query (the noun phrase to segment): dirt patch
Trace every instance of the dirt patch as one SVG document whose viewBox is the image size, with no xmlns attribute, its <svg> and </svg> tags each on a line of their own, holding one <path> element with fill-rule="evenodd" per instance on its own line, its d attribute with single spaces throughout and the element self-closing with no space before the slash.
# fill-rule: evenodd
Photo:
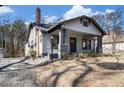
<svg viewBox="0 0 124 93">
<path fill-rule="evenodd" d="M 124 70 L 124 63 L 120 63 L 108 62 L 104 63 L 106 62 L 102 63 L 98 63 L 97 65 L 106 69 L 115 70 Z"/>
<path fill-rule="evenodd" d="M 62 86 L 64 87 L 67 86 L 65 87 L 70 86 L 79 86 L 86 74 L 88 74 L 91 69 L 82 63 L 77 62 L 73 60 L 69 61 L 71 60 L 67 61 L 60 61 L 50 64 L 49 65 L 40 67 L 36 69 L 36 75 L 38 78 L 38 79 L 37 83 L 42 84 L 44 86 Z"/>
<path fill-rule="evenodd" d="M 124 80 L 123 82 L 124 76 L 123 72 L 124 74 L 123 63 L 124 65 L 123 57 L 121 57 L 120 56 L 119 61 L 118 65 L 117 62 L 116 58 L 112 57 L 98 57 L 96 58 L 95 58 L 88 60 L 87 58 L 87 63 L 89 63 L 89 67 L 90 66 L 92 67 L 94 71 L 86 76 L 84 79 L 84 86 L 87 87 L 123 87 L 124 85 Z M 91 61 L 92 60 L 93 62 L 97 59 L 97 63 L 96 61 L 93 65 Z"/>
<path fill-rule="evenodd" d="M 46 87 L 46 86 L 50 87 L 52 86 L 71 87 L 69 86 L 78 87 L 121 87 L 119 86 L 123 87 L 124 85 L 124 70 L 122 69 L 114 69 L 116 70 L 111 69 L 104 68 L 107 67 L 111 68 L 110 67 L 112 66 L 113 68 L 113 64 L 116 64 L 116 58 L 112 57 L 95 57 L 93 58 L 88 58 L 79 60 L 81 61 L 72 60 L 68 60 L 58 61 L 54 63 L 44 66 L 42 66 L 38 68 L 35 69 L 36 76 L 37 78 L 37 82 L 39 85 L 41 84 Z M 123 65 L 122 65 L 124 61 L 123 62 L 124 58 L 122 57 L 120 58 L 119 59 L 119 67 L 122 68 L 123 68 Z"/>
</svg>

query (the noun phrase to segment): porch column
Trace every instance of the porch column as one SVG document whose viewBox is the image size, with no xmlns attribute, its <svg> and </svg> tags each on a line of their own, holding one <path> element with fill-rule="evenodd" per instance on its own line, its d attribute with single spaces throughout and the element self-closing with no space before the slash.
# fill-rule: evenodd
<svg viewBox="0 0 124 93">
<path fill-rule="evenodd" d="M 61 59 L 61 57 L 62 53 L 67 54 L 68 52 L 67 38 L 67 31 L 63 28 L 61 28 L 59 32 L 59 39 L 58 52 L 58 58 Z"/>
<path fill-rule="evenodd" d="M 92 42 L 92 50 L 95 54 L 95 39 L 93 39 Z"/>
<path fill-rule="evenodd" d="M 62 29 L 60 29 L 59 32 L 59 38 L 58 51 L 58 58 L 61 59 L 62 51 Z"/>
<path fill-rule="evenodd" d="M 64 54 L 68 54 L 68 50 L 67 37 L 67 30 L 66 29 L 62 29 L 62 53 Z"/>
<path fill-rule="evenodd" d="M 102 53 L 102 36 L 97 36 L 97 43 L 96 52 L 98 53 Z"/>
</svg>

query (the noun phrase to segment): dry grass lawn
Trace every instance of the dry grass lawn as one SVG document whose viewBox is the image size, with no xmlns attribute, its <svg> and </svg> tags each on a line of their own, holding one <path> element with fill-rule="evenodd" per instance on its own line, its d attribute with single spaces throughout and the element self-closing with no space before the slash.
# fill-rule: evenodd
<svg viewBox="0 0 124 93">
<path fill-rule="evenodd" d="M 39 67 L 35 69 L 35 71 L 37 79 L 37 83 L 41 86 L 50 87 L 54 86 L 69 87 L 121 87 L 119 86 L 123 87 L 124 85 L 124 58 L 123 56 L 119 58 L 119 65 L 116 64 L 116 60 L 115 57 L 103 57 L 89 58 L 81 59 L 80 61 L 74 60 L 76 59 L 71 60 L 67 60 L 59 61 L 49 64 L 48 65 Z"/>
</svg>

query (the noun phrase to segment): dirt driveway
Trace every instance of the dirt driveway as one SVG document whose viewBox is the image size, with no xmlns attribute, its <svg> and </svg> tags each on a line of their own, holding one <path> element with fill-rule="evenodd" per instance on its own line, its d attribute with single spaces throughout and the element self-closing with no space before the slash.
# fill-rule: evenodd
<svg viewBox="0 0 124 93">
<path fill-rule="evenodd" d="M 119 59 L 119 63 L 117 66 L 115 57 L 97 57 L 95 58 L 88 58 L 77 60 L 68 60 L 58 61 L 54 63 L 41 67 L 35 69 L 36 73 L 37 81 L 40 85 L 40 83 L 44 86 L 55 86 L 60 87 L 58 86 L 65 87 L 101 87 L 120 87 L 118 86 L 124 87 L 124 57 L 120 57 Z"/>
<path fill-rule="evenodd" d="M 33 87 L 38 86 L 35 82 L 36 80 L 34 72 L 34 68 L 30 65 L 25 64 L 25 61 L 29 61 L 27 60 L 23 60 L 23 57 L 22 59 L 18 58 L 12 59 L 14 58 L 3 58 L 5 59 L 0 59 L 0 87 Z"/>
</svg>

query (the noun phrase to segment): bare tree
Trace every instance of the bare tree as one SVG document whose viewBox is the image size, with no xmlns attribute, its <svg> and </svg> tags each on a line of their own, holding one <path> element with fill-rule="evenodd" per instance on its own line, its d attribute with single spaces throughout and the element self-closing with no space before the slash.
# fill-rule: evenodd
<svg viewBox="0 0 124 93">
<path fill-rule="evenodd" d="M 2 33 L 0 33 L 0 47 L 1 49 L 3 44 L 2 43 Z"/>
<path fill-rule="evenodd" d="M 122 27 L 123 23 L 122 18 L 122 11 L 119 9 L 115 10 L 114 12 L 108 13 L 104 15 L 98 15 L 94 16 L 94 18 L 101 26 L 104 30 L 111 33 L 110 35 L 107 35 L 109 39 L 112 43 L 112 52 L 115 57 L 116 57 L 117 61 L 117 64 L 119 62 L 119 58 L 118 57 L 115 53 L 116 53 L 116 45 L 122 37 L 122 33 L 121 35 L 122 31 Z"/>
<path fill-rule="evenodd" d="M 6 25 L 2 25 L 0 30 L 2 34 L 4 34 L 5 48 L 6 55 L 7 54 L 9 54 L 5 56 L 9 56 L 13 57 L 14 55 L 14 35 L 11 29 L 11 24 L 4 24 Z"/>
<path fill-rule="evenodd" d="M 122 36 L 121 34 L 122 30 L 123 21 L 122 20 L 122 11 L 118 9 L 116 11 L 109 13 L 108 13 L 104 15 L 101 15 L 103 14 L 93 16 L 94 18 L 98 23 L 106 32 L 110 32 L 111 33 L 110 38 L 108 34 L 108 36 L 110 39 L 111 41 L 112 39 L 113 45 L 113 53 L 115 53 L 115 43 L 117 43 Z"/>
<path fill-rule="evenodd" d="M 24 42 L 26 39 L 26 35 L 27 31 L 26 26 L 23 20 L 17 20 L 13 23 L 12 28 L 14 35 L 14 40 L 15 50 L 18 52 L 16 53 L 22 56 L 24 55 Z"/>
<path fill-rule="evenodd" d="M 7 55 L 6 56 L 10 57 L 23 56 L 24 54 L 24 43 L 26 36 L 27 31 L 26 30 L 26 26 L 23 20 L 15 20 L 14 23 L 9 23 L 8 19 L 7 18 L 3 18 L 2 21 L 2 25 L 0 27 L 0 34 L 1 32 L 4 36 L 5 46 L 5 51 Z"/>
</svg>

